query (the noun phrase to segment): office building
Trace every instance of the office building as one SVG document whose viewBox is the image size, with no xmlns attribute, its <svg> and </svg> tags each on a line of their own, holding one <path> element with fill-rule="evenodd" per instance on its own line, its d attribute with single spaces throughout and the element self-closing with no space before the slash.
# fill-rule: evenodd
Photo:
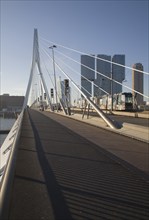
<svg viewBox="0 0 149 220">
<path fill-rule="evenodd" d="M 113 80 L 114 80 L 120 83 L 121 84 L 119 84 L 115 82 L 112 83 L 112 93 L 114 94 L 123 92 L 122 91 L 122 85 L 121 85 L 123 81 L 125 78 L 125 67 L 122 67 L 125 66 L 125 55 L 114 55 L 112 59 L 112 62 L 123 65 L 123 66 L 120 66 L 112 63 L 112 76 Z"/>
<path fill-rule="evenodd" d="M 23 106 L 24 100 L 24 96 L 11 96 L 8 94 L 2 94 L 4 95 L 0 95 L 0 111 L 15 112 L 21 112 Z"/>
<path fill-rule="evenodd" d="M 143 65 L 141 63 L 137 63 L 133 65 L 133 68 L 136 69 L 136 70 L 132 70 L 132 89 L 143 94 L 143 73 L 142 73 L 138 71 L 137 70 L 138 70 L 143 71 Z M 135 99 L 137 105 L 142 105 L 143 103 L 143 96 L 140 96 L 142 95 L 135 93 L 137 92 L 132 91 L 133 96 Z"/>
<path fill-rule="evenodd" d="M 125 66 L 125 55 L 114 55 L 112 58 L 112 62 L 117 63 L 117 64 L 111 64 L 111 56 L 107 55 L 99 54 L 96 59 L 87 55 L 82 55 L 81 58 L 81 64 L 86 65 L 84 66 L 81 65 L 81 89 L 88 97 L 92 96 L 96 97 L 100 97 L 106 94 L 112 94 L 121 93 L 122 91 L 122 83 L 125 78 L 125 67 L 122 67 Z M 116 81 L 119 83 L 113 82 L 111 82 L 111 77 Z M 97 72 L 95 74 L 95 60 L 96 62 L 96 70 Z M 96 85 L 92 86 L 94 82 Z M 116 65 L 120 64 L 123 66 Z M 88 70 L 87 66 L 88 67 L 90 68 Z M 91 82 L 87 81 L 90 80 Z"/>
<path fill-rule="evenodd" d="M 97 87 L 96 85 L 94 88 L 94 96 L 96 97 L 100 97 L 105 94 L 106 94 L 106 92 L 110 94 L 111 92 L 111 82 L 108 78 L 112 77 L 111 76 L 111 63 L 109 62 L 105 62 L 107 61 L 111 61 L 111 56 L 105 55 L 97 55 L 96 66 L 97 76 L 96 74 L 95 84 L 99 86 Z M 102 76 L 104 75 L 107 76 L 107 77 Z M 101 72 L 103 75 L 100 75 Z"/>
<path fill-rule="evenodd" d="M 81 89 L 84 94 L 88 97 L 91 97 L 93 94 L 93 87 L 91 82 L 93 82 L 95 79 L 95 58 L 87 55 L 81 55 L 81 65 L 82 63 L 81 68 Z M 88 81 L 89 79 L 90 81 Z"/>
</svg>

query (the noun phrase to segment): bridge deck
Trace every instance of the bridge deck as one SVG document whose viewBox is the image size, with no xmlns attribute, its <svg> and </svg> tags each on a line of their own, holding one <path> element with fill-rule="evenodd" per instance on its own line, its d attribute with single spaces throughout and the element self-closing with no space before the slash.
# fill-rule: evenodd
<svg viewBox="0 0 149 220">
<path fill-rule="evenodd" d="M 10 208 L 9 219 L 21 220 L 32 219 L 48 219 L 52 220 L 65 219 L 63 220 L 76 219 L 133 219 L 137 220 L 149 218 L 149 198 L 148 183 L 139 177 L 135 171 L 130 171 L 110 157 L 103 149 L 65 127 L 52 119 L 36 111 L 29 110 L 29 115 L 26 111 L 24 118 L 16 166 L 16 170 L 14 180 Z"/>
</svg>

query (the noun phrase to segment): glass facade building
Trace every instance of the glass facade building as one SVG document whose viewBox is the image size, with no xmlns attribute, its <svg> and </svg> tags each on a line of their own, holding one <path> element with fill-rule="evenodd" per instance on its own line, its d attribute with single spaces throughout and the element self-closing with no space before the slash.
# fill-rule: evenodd
<svg viewBox="0 0 149 220">
<path fill-rule="evenodd" d="M 110 94 L 111 92 L 111 82 L 108 78 L 112 77 L 111 76 L 111 63 L 109 62 L 104 61 L 104 60 L 111 61 L 111 56 L 105 55 L 97 55 L 96 66 L 97 76 L 95 80 L 95 84 L 99 86 L 97 87 L 95 86 L 94 92 L 94 96 L 99 97 L 100 97 L 105 94 L 108 93 Z M 100 75 L 101 72 L 104 75 Z M 106 76 L 108 77 L 103 77 Z M 105 90 L 106 92 L 104 92 Z"/>
<path fill-rule="evenodd" d="M 115 82 L 113 82 L 112 87 L 113 94 L 120 93 L 122 92 L 122 83 L 125 78 L 125 67 L 122 67 L 125 66 L 125 55 L 114 55 L 112 59 L 112 62 L 117 63 L 123 65 L 123 66 L 120 66 L 112 63 L 112 78 L 116 81 L 120 83 L 121 83 L 121 84 L 119 84 Z"/>
<path fill-rule="evenodd" d="M 88 97 L 91 97 L 93 92 L 92 85 L 92 83 L 95 79 L 95 57 L 93 57 L 86 55 L 81 55 L 81 65 L 82 63 L 81 68 L 81 89 L 84 94 Z"/>
<path fill-rule="evenodd" d="M 97 58 L 88 56 L 89 55 L 82 55 L 81 58 L 81 89 L 85 94 L 85 95 L 89 97 L 93 96 L 96 97 L 100 97 L 106 94 L 112 94 L 121 93 L 122 91 L 122 83 L 125 78 L 125 55 L 114 55 L 111 59 L 111 56 L 107 55 L 100 54 L 96 56 L 98 57 Z M 119 83 L 113 82 L 111 82 L 111 78 L 116 81 Z M 123 65 L 121 66 L 111 63 L 113 62 L 119 64 Z M 92 82 L 93 82 L 95 83 L 94 87 Z M 95 74 L 95 70 L 96 68 L 96 72 Z"/>
<path fill-rule="evenodd" d="M 133 65 L 133 68 L 138 70 L 132 70 L 132 89 L 137 91 L 143 94 L 143 73 L 136 71 L 139 70 L 143 71 L 143 65 L 141 63 L 137 63 Z M 143 103 L 143 96 L 140 96 L 142 95 L 135 93 L 137 92 L 132 91 L 133 97 L 135 98 L 137 106 L 138 105 L 142 105 Z"/>
</svg>

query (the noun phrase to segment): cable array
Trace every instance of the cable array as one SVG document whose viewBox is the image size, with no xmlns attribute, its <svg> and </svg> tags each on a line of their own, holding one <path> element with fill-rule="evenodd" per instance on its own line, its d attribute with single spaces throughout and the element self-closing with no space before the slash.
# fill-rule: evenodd
<svg viewBox="0 0 149 220">
<path fill-rule="evenodd" d="M 83 55 L 87 55 L 87 56 L 95 58 L 95 57 L 95 56 L 92 55 L 78 50 L 68 47 L 64 46 L 60 44 L 58 44 L 52 41 L 46 40 L 46 39 L 41 37 L 41 39 L 48 43 L 53 44 L 65 49 L 78 53 L 82 55 L 83 53 Z M 135 68 L 124 65 L 111 61 L 98 57 L 96 57 L 96 59 L 98 59 L 102 61 L 108 62 L 108 63 L 117 65 L 118 66 L 123 67 L 127 69 L 136 71 L 144 74 L 149 75 L 149 74 L 148 72 L 136 69 Z"/>
<path fill-rule="evenodd" d="M 92 81 L 88 79 L 84 76 L 83 76 L 77 71 L 71 67 L 69 66 L 71 65 L 66 64 L 66 62 L 62 62 L 62 57 L 66 58 L 66 59 L 71 61 L 79 65 L 79 66 L 83 66 L 88 69 L 95 72 L 97 74 L 105 78 L 106 78 L 111 81 L 112 80 L 113 82 L 123 86 L 124 87 L 148 99 L 149 98 L 148 96 L 144 94 L 139 92 L 139 91 L 133 89 L 128 86 L 124 85 L 118 81 L 107 76 L 98 71 L 91 68 L 83 64 L 69 56 L 68 56 L 62 52 L 58 49 L 55 50 L 56 54 L 57 54 L 61 56 L 61 59 L 58 59 L 58 55 L 56 58 L 56 60 L 60 60 L 63 64 L 64 67 L 64 65 L 66 66 L 72 71 L 75 73 L 89 82 L 92 83 Z M 123 67 L 142 73 L 149 75 L 149 73 L 129 67 L 123 65 L 107 60 L 97 57 L 96 57 L 97 59 L 117 65 Z M 95 56 L 91 55 L 88 54 L 71 48 L 58 44 L 55 44 L 58 46 L 68 50 L 71 51 L 81 54 L 84 54 L 88 56 L 93 57 L 95 58 Z M 94 86 L 98 88 L 104 92 L 105 94 L 109 94 L 108 92 L 104 90 L 98 85 L 93 82 Z M 45 41 L 49 43 L 55 43 L 42 38 L 44 41 L 43 45 L 44 44 L 48 49 L 48 47 L 45 42 Z M 46 50 L 47 49 L 43 49 L 45 50 L 47 54 L 49 54 Z M 70 61 L 66 61 L 68 62 Z M 85 88 L 84 89 L 85 91 Z"/>
</svg>

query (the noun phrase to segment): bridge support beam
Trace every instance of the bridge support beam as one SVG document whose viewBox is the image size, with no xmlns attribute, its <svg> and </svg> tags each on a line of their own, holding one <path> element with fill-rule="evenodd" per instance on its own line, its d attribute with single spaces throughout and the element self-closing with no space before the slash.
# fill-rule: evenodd
<svg viewBox="0 0 149 220">
<path fill-rule="evenodd" d="M 63 72 L 63 73 L 70 81 L 74 86 L 82 95 L 86 100 L 93 108 L 98 114 L 105 122 L 107 125 L 113 129 L 119 129 L 120 127 L 121 126 L 117 123 L 111 120 L 95 103 L 93 103 L 93 101 L 86 96 L 76 84 L 68 75 L 68 74 L 65 73 L 59 65 L 55 62 L 56 66 L 60 69 L 59 70 Z"/>
</svg>

